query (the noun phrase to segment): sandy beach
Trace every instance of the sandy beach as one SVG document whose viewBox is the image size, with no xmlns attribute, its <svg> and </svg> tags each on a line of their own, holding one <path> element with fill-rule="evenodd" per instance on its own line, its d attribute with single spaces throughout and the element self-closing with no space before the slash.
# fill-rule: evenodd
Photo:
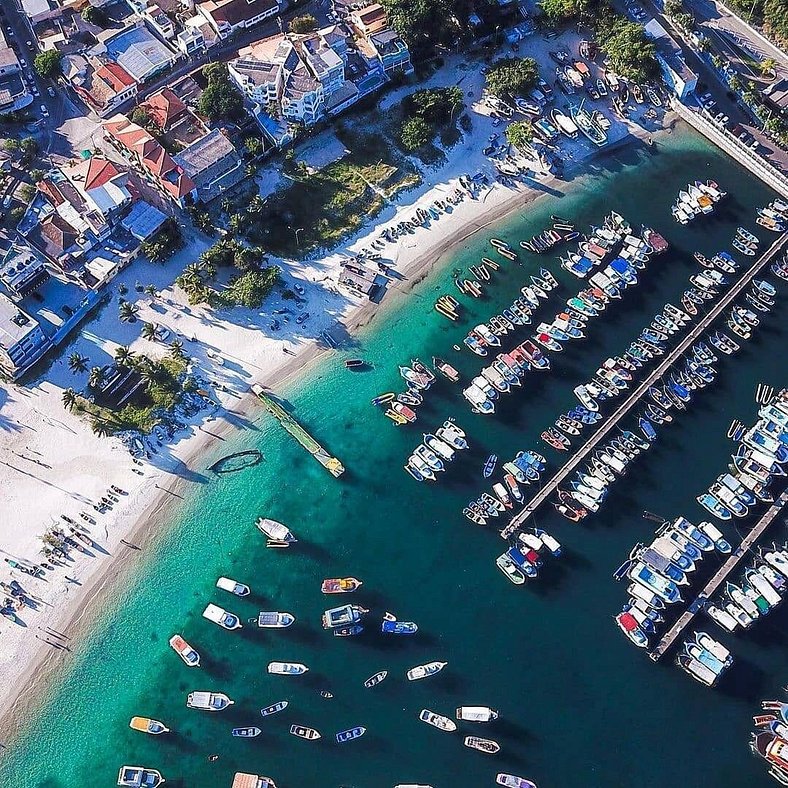
<svg viewBox="0 0 788 788">
<path fill-rule="evenodd" d="M 83 387 L 86 375 L 72 375 L 66 362 L 74 350 L 91 358 L 90 366 L 106 363 L 120 344 L 152 356 L 166 354 L 168 344 L 141 339 L 138 324 L 118 324 L 116 298 L 82 328 L 38 380 L 24 386 L 10 385 L 0 389 L 0 485 L 3 490 L 3 525 L 0 548 L 3 557 L 35 564 L 42 562 L 40 535 L 64 513 L 76 520 L 82 511 L 96 518 L 88 529 L 94 548 L 37 579 L 4 565 L 0 578 L 18 580 L 37 605 L 20 611 L 21 623 L 0 619 L 0 667 L 6 680 L 0 690 L 4 728 L 13 736 L 19 721 L 44 697 L 55 672 L 65 667 L 90 622 L 114 596 L 108 591 L 136 568 L 192 484 L 206 482 L 204 456 L 230 433 L 261 413 L 249 391 L 252 382 L 279 387 L 324 353 L 334 352 L 318 340 L 322 331 L 340 326 L 349 335 L 368 323 L 380 309 L 401 307 L 400 293 L 408 291 L 467 238 L 549 190 L 563 191 L 571 185 L 549 178 L 513 187 L 496 184 L 473 199 L 466 198 L 450 213 L 383 248 L 382 259 L 395 267 L 399 278 L 392 281 L 380 306 L 341 292 L 334 283 L 342 259 L 368 246 L 382 231 L 456 190 L 459 176 L 479 171 L 492 174 L 490 163 L 480 152 L 492 130 L 489 119 L 474 113 L 474 130 L 447 154 L 446 163 L 427 172 L 420 187 L 390 203 L 374 221 L 330 255 L 305 261 L 280 261 L 287 283 L 299 282 L 305 291 L 299 312 L 311 315 L 301 326 L 289 318 L 278 333 L 268 329 L 277 310 L 290 308 L 295 319 L 292 302 L 273 295 L 261 309 L 217 313 L 200 306 L 189 306 L 183 293 L 171 284 L 178 272 L 212 243 L 199 236 L 163 268 L 140 259 L 119 276 L 140 308 L 139 321 L 155 322 L 183 341 L 195 373 L 214 394 L 216 410 L 202 412 L 167 445 L 154 446 L 156 453 L 140 467 L 134 464 L 119 439 L 95 437 L 86 422 L 61 406 L 63 390 Z M 112 484 L 124 490 L 113 510 L 98 515 L 92 507 Z M 135 283 L 155 284 L 159 294 L 153 299 L 135 292 Z M 593 152 L 588 145 L 588 157 L 567 169 L 567 176 L 581 171 Z M 637 128 L 637 137 L 651 135 Z"/>
</svg>

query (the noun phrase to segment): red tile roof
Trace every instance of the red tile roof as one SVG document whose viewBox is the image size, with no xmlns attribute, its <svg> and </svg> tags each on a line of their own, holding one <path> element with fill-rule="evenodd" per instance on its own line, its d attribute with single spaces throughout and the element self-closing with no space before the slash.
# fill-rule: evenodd
<svg viewBox="0 0 788 788">
<path fill-rule="evenodd" d="M 113 178 L 122 173 L 115 164 L 106 159 L 94 155 L 90 160 L 88 171 L 85 177 L 85 189 L 87 190 L 101 187 Z"/>
<path fill-rule="evenodd" d="M 121 66 L 114 62 L 107 62 L 98 69 L 97 75 L 109 85 L 118 93 L 136 84 L 136 80 Z"/>
<path fill-rule="evenodd" d="M 165 130 L 182 114 L 187 110 L 186 104 L 169 88 L 165 88 L 160 92 L 148 98 L 141 105 L 154 122 L 160 129 Z"/>
</svg>

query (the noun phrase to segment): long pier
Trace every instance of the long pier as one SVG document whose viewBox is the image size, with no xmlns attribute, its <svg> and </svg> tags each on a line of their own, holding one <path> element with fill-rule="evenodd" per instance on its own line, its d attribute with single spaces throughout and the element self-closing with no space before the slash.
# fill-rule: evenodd
<svg viewBox="0 0 788 788">
<path fill-rule="evenodd" d="M 650 658 L 656 662 L 668 651 L 697 613 L 703 608 L 703 604 L 717 589 L 744 557 L 748 554 L 750 549 L 788 503 L 788 490 L 785 490 L 772 505 L 756 524 L 739 546 L 713 576 L 694 601 L 666 633 L 649 654 Z"/>
<path fill-rule="evenodd" d="M 556 491 L 559 486 L 575 469 L 611 432 L 619 423 L 638 403 L 651 386 L 670 369 L 677 360 L 721 315 L 750 283 L 757 274 L 773 260 L 775 256 L 788 246 L 788 235 L 783 235 L 774 242 L 724 295 L 713 305 L 708 314 L 701 318 L 676 347 L 667 353 L 656 368 L 629 395 L 611 414 L 597 430 L 553 476 L 510 522 L 501 532 L 501 537 L 507 539 Z"/>
</svg>

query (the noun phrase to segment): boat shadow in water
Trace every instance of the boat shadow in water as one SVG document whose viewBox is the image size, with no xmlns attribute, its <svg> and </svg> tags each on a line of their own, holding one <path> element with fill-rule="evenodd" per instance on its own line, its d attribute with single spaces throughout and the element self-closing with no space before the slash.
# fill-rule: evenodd
<svg viewBox="0 0 788 788">
<path fill-rule="evenodd" d="M 732 698 L 749 702 L 755 697 L 762 697 L 769 692 L 769 678 L 767 673 L 755 664 L 745 659 L 738 658 L 725 676 L 720 680 L 717 691 Z"/>
</svg>

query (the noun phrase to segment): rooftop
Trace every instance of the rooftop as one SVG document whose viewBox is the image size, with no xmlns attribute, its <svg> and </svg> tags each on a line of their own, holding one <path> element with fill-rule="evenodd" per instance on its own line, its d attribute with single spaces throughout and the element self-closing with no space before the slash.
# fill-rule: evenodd
<svg viewBox="0 0 788 788">
<path fill-rule="evenodd" d="M 104 43 L 107 49 L 107 54 L 137 81 L 141 82 L 156 72 L 168 66 L 175 58 L 175 54 L 143 25 L 138 25 L 121 31 L 105 39 Z"/>
<path fill-rule="evenodd" d="M 175 161 L 182 166 L 184 170 L 190 177 L 194 178 L 202 172 L 227 156 L 235 154 L 235 148 L 219 129 L 215 129 L 187 147 L 175 157 Z"/>
<path fill-rule="evenodd" d="M 11 349 L 31 333 L 40 327 L 38 322 L 32 317 L 23 311 L 12 301 L 0 292 L 0 346 L 6 350 Z"/>
</svg>

